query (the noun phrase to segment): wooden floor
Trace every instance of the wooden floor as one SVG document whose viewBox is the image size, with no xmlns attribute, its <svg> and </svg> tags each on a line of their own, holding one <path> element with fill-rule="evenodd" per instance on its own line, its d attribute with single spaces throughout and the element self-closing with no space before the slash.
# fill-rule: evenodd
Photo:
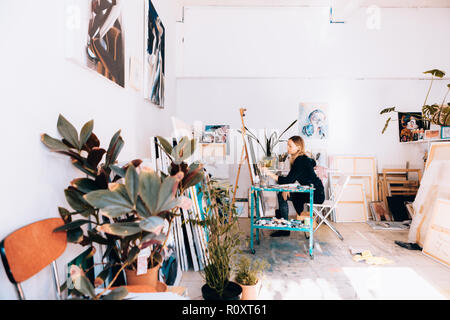
<svg viewBox="0 0 450 320">
<path fill-rule="evenodd" d="M 291 232 L 290 237 L 278 238 L 269 237 L 271 230 L 263 230 L 260 244 L 255 246 L 256 251 L 255 255 L 250 254 L 248 247 L 249 231 L 250 222 L 248 218 L 239 218 L 239 226 L 243 234 L 242 254 L 255 258 L 264 258 L 271 264 L 264 274 L 259 298 L 263 300 L 330 299 L 402 299 L 450 299 L 450 269 L 426 256 L 420 251 L 404 249 L 395 244 L 394 240 L 407 241 L 408 231 L 374 230 L 365 223 L 344 223 L 334 224 L 344 238 L 343 242 L 325 225 L 321 226 L 314 236 L 315 243 L 314 260 L 309 259 L 308 244 L 303 232 Z M 205 283 L 200 272 L 188 271 L 183 273 L 180 286 L 186 287 L 189 298 L 195 300 L 201 300 L 201 286 Z M 376 266 L 361 262 L 353 262 L 350 248 L 358 250 L 369 250 L 373 256 L 380 256 L 393 261 L 394 263 Z"/>
</svg>

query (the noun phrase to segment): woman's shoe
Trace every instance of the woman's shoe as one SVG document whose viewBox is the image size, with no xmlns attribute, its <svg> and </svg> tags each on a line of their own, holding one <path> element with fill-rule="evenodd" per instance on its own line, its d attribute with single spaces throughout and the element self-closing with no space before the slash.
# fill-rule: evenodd
<svg viewBox="0 0 450 320">
<path fill-rule="evenodd" d="M 272 237 L 286 237 L 290 235 L 290 231 L 282 230 L 278 230 L 273 232 L 269 235 Z"/>
</svg>

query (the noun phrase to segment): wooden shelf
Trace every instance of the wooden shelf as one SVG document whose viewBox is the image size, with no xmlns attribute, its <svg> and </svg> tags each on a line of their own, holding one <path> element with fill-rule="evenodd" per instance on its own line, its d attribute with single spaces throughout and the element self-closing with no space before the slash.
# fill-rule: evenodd
<svg viewBox="0 0 450 320">
<path fill-rule="evenodd" d="M 426 139 L 422 140 L 413 141 L 403 142 L 399 142 L 402 144 L 409 144 L 420 143 L 424 143 L 428 142 L 428 143 L 432 142 L 449 141 L 450 141 L 450 139 Z"/>
</svg>

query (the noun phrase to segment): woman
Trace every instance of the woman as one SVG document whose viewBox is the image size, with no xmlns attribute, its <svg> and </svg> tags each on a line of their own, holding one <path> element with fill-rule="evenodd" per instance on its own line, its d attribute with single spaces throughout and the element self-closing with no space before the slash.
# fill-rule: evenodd
<svg viewBox="0 0 450 320">
<path fill-rule="evenodd" d="M 305 153 L 305 148 L 303 139 L 299 136 L 292 136 L 288 141 L 288 153 L 290 156 L 291 169 L 286 177 L 275 175 L 266 169 L 264 172 L 279 184 L 289 184 L 297 182 L 301 185 L 313 185 L 315 189 L 314 192 L 314 203 L 320 204 L 324 202 L 325 198 L 324 189 L 322 182 L 317 176 L 314 170 L 316 164 L 315 160 L 308 157 Z M 309 193 L 297 192 L 291 194 L 288 192 L 283 192 L 281 193 L 277 193 L 279 208 L 276 212 L 276 218 L 280 219 L 281 218 L 288 219 L 288 200 L 292 201 L 296 211 L 299 215 L 303 210 L 305 203 L 309 203 Z M 278 230 L 271 234 L 272 237 L 286 236 L 290 236 L 290 231 Z"/>
</svg>

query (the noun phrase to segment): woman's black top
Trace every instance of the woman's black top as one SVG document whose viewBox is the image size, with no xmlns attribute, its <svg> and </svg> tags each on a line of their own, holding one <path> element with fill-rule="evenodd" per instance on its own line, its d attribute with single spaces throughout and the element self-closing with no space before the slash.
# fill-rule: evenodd
<svg viewBox="0 0 450 320">
<path fill-rule="evenodd" d="M 297 182 L 301 185 L 306 186 L 313 185 L 315 189 L 314 192 L 314 203 L 323 203 L 324 199 L 324 188 L 322 182 L 316 174 L 314 168 L 316 165 L 316 161 L 312 159 L 305 155 L 301 155 L 295 159 L 287 176 L 283 177 L 284 176 L 278 176 L 278 184 L 288 184 Z M 302 201 L 307 198 L 309 203 L 309 194 L 296 192 L 290 194 L 294 202 L 301 199 Z"/>
</svg>

